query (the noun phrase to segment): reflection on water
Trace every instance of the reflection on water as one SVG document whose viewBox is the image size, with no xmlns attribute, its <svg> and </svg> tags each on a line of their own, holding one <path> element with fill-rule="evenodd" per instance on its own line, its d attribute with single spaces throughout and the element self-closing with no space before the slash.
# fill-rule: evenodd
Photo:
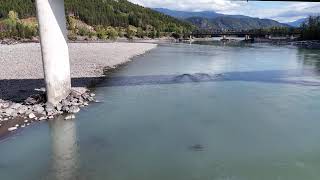
<svg viewBox="0 0 320 180">
<path fill-rule="evenodd" d="M 48 179 L 61 180 L 69 180 L 76 179 L 77 171 L 79 162 L 78 161 L 79 154 L 78 153 L 78 149 L 76 127 L 76 122 L 72 120 L 68 121 L 65 121 L 62 115 L 53 121 L 49 121 L 49 125 L 51 137 L 52 153 L 51 161 L 52 163 L 52 167 L 50 171 L 50 175 Z"/>
<path fill-rule="evenodd" d="M 307 68 L 311 68 L 315 69 L 319 74 L 320 72 L 320 57 L 319 50 L 313 49 L 298 49 L 298 54 L 299 60 L 303 62 L 303 63 Z"/>
<path fill-rule="evenodd" d="M 43 179 L 56 180 L 98 180 L 102 179 L 119 180 L 290 180 L 320 180 L 320 174 L 320 130 L 320 100 L 319 51 L 297 49 L 292 47 L 272 46 L 265 44 L 235 45 L 219 45 L 174 44 L 170 45 L 162 45 L 148 54 L 139 57 L 116 72 L 96 89 L 97 98 L 103 103 L 93 104 L 79 113 L 75 121 L 65 121 L 60 118 L 53 122 L 37 124 L 0 143 L 0 179 L 27 180 Z"/>
</svg>

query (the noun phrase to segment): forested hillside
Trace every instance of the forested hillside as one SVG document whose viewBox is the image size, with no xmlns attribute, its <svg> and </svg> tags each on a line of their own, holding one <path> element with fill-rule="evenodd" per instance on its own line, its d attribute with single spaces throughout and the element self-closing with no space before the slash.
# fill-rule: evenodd
<svg viewBox="0 0 320 180">
<path fill-rule="evenodd" d="M 155 11 L 151 9 L 136 5 L 125 0 L 65 0 L 66 10 L 67 15 L 71 15 L 92 26 L 107 27 L 120 27 L 124 28 L 133 27 L 137 28 L 136 33 L 140 30 L 144 32 L 151 31 L 155 32 L 159 35 L 160 32 L 173 32 L 178 34 L 182 34 L 193 30 L 194 26 L 188 23 L 163 14 Z M 0 19 L 7 18 L 9 11 L 14 11 L 18 13 L 20 19 L 35 16 L 36 12 L 34 4 L 34 0 L 1 0 L 0 7 Z"/>
</svg>

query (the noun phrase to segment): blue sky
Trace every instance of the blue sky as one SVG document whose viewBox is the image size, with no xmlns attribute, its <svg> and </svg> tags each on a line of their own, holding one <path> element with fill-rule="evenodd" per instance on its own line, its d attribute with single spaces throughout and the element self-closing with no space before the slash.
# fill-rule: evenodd
<svg viewBox="0 0 320 180">
<path fill-rule="evenodd" d="M 318 2 L 308 3 L 310 2 L 259 2 L 249 1 L 249 2 L 238 0 L 128 0 L 134 3 L 139 4 L 143 6 L 154 8 L 158 7 L 171 9 L 175 10 L 192 11 L 214 11 L 219 13 L 228 14 L 237 14 L 246 15 L 254 17 L 274 19 L 281 22 L 289 22 L 312 15 L 320 13 L 320 3 Z"/>
</svg>

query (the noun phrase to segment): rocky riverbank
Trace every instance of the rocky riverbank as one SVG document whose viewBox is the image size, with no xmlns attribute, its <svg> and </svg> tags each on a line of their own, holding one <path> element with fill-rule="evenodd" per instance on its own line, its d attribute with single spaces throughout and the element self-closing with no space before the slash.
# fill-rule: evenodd
<svg viewBox="0 0 320 180">
<path fill-rule="evenodd" d="M 40 45 L 36 43 L 26 43 L 28 44 L 0 45 L 0 61 L 1 65 L 0 70 L 0 137 L 8 133 L 27 126 L 34 122 L 49 120 L 53 119 L 59 115 L 64 114 L 66 120 L 74 119 L 76 113 L 78 113 L 82 107 L 88 106 L 90 102 L 95 102 L 95 94 L 89 91 L 87 87 L 91 87 L 103 79 L 106 71 L 110 71 L 120 65 L 130 61 L 132 57 L 140 55 L 156 47 L 156 44 L 146 43 L 73 43 L 69 44 L 70 57 L 71 63 L 72 85 L 74 87 L 70 95 L 56 106 L 46 103 L 45 98 L 45 94 L 41 56 Z"/>
<path fill-rule="evenodd" d="M 16 119 L 16 124 L 13 126 L 8 126 L 5 128 L 9 131 L 14 131 L 19 128 L 23 128 L 29 125 L 33 122 L 54 119 L 57 115 L 65 114 L 65 120 L 75 119 L 75 114 L 79 112 L 81 108 L 89 105 L 89 103 L 95 101 L 95 95 L 85 88 L 72 89 L 72 90 L 69 96 L 60 102 L 55 106 L 51 104 L 46 102 L 45 92 L 33 95 L 29 97 L 21 103 L 19 103 L 7 100 L 7 101 L 0 99 L 0 127 L 4 125 L 5 126 L 8 121 Z"/>
</svg>

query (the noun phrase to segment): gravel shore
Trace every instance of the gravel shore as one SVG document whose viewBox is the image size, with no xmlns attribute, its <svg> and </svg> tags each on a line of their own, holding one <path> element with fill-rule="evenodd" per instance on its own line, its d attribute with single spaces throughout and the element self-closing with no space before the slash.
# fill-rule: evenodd
<svg viewBox="0 0 320 180">
<path fill-rule="evenodd" d="M 70 43 L 69 48 L 71 64 L 71 71 L 72 77 L 100 77 L 103 73 L 103 67 L 110 66 L 108 67 L 113 67 L 117 65 L 122 64 L 130 60 L 134 56 L 140 55 L 156 47 L 156 44 L 142 43 Z M 34 43 L 26 43 L 28 44 L 6 45 L 0 45 L 0 79 L 39 79 L 43 78 L 43 74 L 41 57 L 40 44 Z"/>
<path fill-rule="evenodd" d="M 105 67 L 109 70 L 127 62 L 133 57 L 144 53 L 156 47 L 156 44 L 142 43 L 73 43 L 69 44 L 70 57 L 71 61 L 72 91 L 69 96 L 54 106 L 45 101 L 43 73 L 41 57 L 40 44 L 30 43 L 31 44 L 0 45 L 0 138 L 12 131 L 25 127 L 34 122 L 53 119 L 57 116 L 63 116 L 65 120 L 71 120 L 75 118 L 75 114 L 79 112 L 81 108 L 86 106 L 95 101 L 95 94 L 89 91 L 87 87 L 103 79 Z"/>
<path fill-rule="evenodd" d="M 34 93 L 34 89 L 44 87 L 43 80 L 43 73 L 41 57 L 40 44 L 34 43 L 26 43 L 28 44 L 6 45 L 0 45 L 0 99 L 19 101 L 24 99 Z M 97 77 L 103 76 L 103 69 L 106 67 L 115 67 L 118 65 L 128 62 L 133 57 L 144 53 L 156 47 L 156 44 L 146 43 L 70 43 L 69 48 L 71 64 L 71 75 L 73 79 L 73 86 L 86 86 Z"/>
</svg>

